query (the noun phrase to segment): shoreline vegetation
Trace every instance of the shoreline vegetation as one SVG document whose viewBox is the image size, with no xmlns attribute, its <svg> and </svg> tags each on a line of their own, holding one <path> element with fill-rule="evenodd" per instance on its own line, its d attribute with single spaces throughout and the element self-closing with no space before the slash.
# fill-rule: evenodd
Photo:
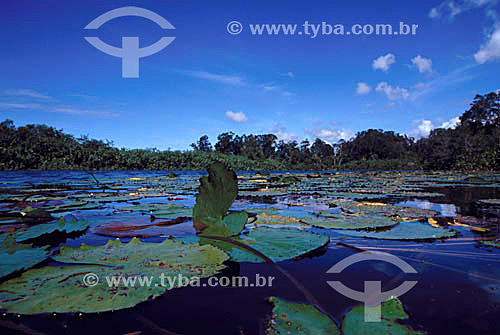
<svg viewBox="0 0 500 335">
<path fill-rule="evenodd" d="M 212 163 L 218 161 L 235 170 L 264 171 L 298 170 L 303 171 L 380 170 L 475 170 L 500 171 L 500 92 L 493 92 L 486 95 L 476 95 L 469 109 L 461 116 L 458 125 L 452 129 L 437 128 L 432 131 L 428 137 L 419 140 L 390 131 L 371 129 L 357 133 L 353 139 L 332 144 L 317 138 L 312 144 L 306 139 L 300 143 L 279 141 L 274 134 L 252 135 L 236 135 L 231 132 L 221 133 L 213 147 L 206 135 L 191 145 L 191 151 L 161 151 L 157 149 L 127 149 L 114 147 L 113 142 L 91 139 L 86 136 L 78 138 L 46 125 L 29 125 L 16 127 L 10 119 L 0 123 L 0 171 L 27 170 L 203 170 Z"/>
</svg>

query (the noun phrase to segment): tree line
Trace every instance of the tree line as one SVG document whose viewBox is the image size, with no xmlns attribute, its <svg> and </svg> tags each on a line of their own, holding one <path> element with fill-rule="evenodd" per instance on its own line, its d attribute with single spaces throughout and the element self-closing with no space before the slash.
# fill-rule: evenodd
<svg viewBox="0 0 500 335">
<path fill-rule="evenodd" d="M 112 142 L 90 139 L 85 136 L 78 138 L 46 125 L 29 125 L 16 127 L 10 119 L 0 123 L 0 170 L 61 170 L 65 169 L 130 170 L 201 170 L 214 161 L 221 161 L 233 169 L 244 170 L 379 170 L 397 169 L 412 170 L 418 169 L 441 170 L 500 170 L 500 93 L 494 92 L 486 95 L 477 95 L 468 110 L 460 118 L 460 122 L 455 129 L 434 129 L 428 137 L 416 141 L 408 136 L 378 129 L 371 129 L 360 132 L 351 140 L 330 144 L 318 138 L 311 143 L 306 139 L 300 142 L 279 140 L 274 134 L 252 135 L 239 135 L 229 132 L 221 133 L 213 147 L 206 135 L 191 145 L 192 151 L 160 151 L 156 149 L 117 149 Z"/>
</svg>

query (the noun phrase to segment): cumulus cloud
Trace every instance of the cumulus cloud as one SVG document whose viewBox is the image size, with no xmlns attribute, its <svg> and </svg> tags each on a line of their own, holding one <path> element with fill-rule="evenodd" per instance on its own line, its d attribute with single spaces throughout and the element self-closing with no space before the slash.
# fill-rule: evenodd
<svg viewBox="0 0 500 335">
<path fill-rule="evenodd" d="M 394 55 L 390 53 L 384 56 L 381 56 L 374 60 L 372 64 L 372 68 L 375 70 L 382 70 L 380 71 L 386 72 L 390 69 L 391 65 L 395 63 L 396 59 Z"/>
<path fill-rule="evenodd" d="M 406 88 L 402 88 L 398 86 L 394 87 L 390 85 L 386 82 L 382 82 L 377 85 L 375 91 L 381 93 L 381 94 L 385 94 L 388 99 L 392 101 L 400 100 L 404 100 L 408 99 L 409 95 L 409 93 L 407 89 Z"/>
<path fill-rule="evenodd" d="M 494 32 L 491 35 L 486 43 L 482 45 L 480 49 L 474 56 L 476 63 L 483 64 L 489 61 L 500 60 L 500 25 L 498 25 Z"/>
<path fill-rule="evenodd" d="M 432 8 L 429 12 L 428 16 L 432 19 L 436 19 L 442 17 L 446 17 L 452 19 L 456 16 L 460 14 L 476 8 L 483 7 L 490 7 L 498 3 L 498 0 L 446 0 L 436 7 Z"/>
<path fill-rule="evenodd" d="M 274 126 L 270 128 L 269 127 L 269 132 L 277 136 L 278 141 L 282 141 L 287 142 L 296 141 L 298 142 L 300 138 L 294 133 L 289 133 L 286 128 L 278 124 Z"/>
<path fill-rule="evenodd" d="M 229 110 L 225 112 L 225 116 L 229 119 L 235 122 L 239 123 L 243 123 L 248 121 L 248 119 L 244 113 L 242 112 L 234 112 L 230 110 Z"/>
<path fill-rule="evenodd" d="M 421 139 L 420 138 L 429 136 L 430 133 L 435 127 L 432 121 L 431 120 L 427 120 L 423 119 L 425 120 L 419 120 L 416 128 L 409 132 L 409 135 L 417 139 Z"/>
<path fill-rule="evenodd" d="M 371 86 L 370 86 L 364 82 L 360 82 L 357 84 L 356 93 L 358 95 L 365 95 L 370 93 L 372 89 Z"/>
<path fill-rule="evenodd" d="M 425 58 L 420 55 L 418 55 L 412 59 L 411 60 L 412 64 L 417 68 L 420 73 L 429 73 L 429 74 L 433 72 L 432 65 L 432 60 L 429 58 Z"/>
<path fill-rule="evenodd" d="M 455 129 L 460 123 L 460 119 L 459 117 L 455 117 L 447 121 L 443 122 L 439 128 L 451 129 Z"/>
<path fill-rule="evenodd" d="M 333 143 L 337 142 L 342 139 L 346 141 L 354 137 L 354 133 L 349 129 L 333 129 L 329 128 L 317 129 L 319 128 L 311 129 L 305 128 L 303 131 L 314 139 L 318 138 L 328 143 Z"/>
<path fill-rule="evenodd" d="M 455 129 L 460 123 L 459 117 L 455 117 L 447 121 L 445 121 L 438 127 L 436 127 L 432 121 L 423 119 L 414 121 L 416 127 L 407 134 L 417 139 L 423 138 L 424 137 L 428 137 L 432 130 L 438 128 L 449 129 Z"/>
<path fill-rule="evenodd" d="M 474 58 L 478 64 L 483 64 L 489 61 L 500 60 L 500 25 L 496 6 L 500 1 L 500 0 L 446 0 L 436 7 L 431 9 L 428 16 L 432 18 L 446 17 L 452 19 L 456 16 L 464 12 L 478 8 L 485 8 L 485 13 L 487 17 L 495 23 L 495 25 L 488 39 L 474 55 Z"/>
</svg>

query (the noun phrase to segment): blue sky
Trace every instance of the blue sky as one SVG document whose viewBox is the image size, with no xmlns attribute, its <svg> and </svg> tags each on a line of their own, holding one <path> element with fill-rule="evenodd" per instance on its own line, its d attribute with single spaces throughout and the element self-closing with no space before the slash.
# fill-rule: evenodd
<svg viewBox="0 0 500 335">
<path fill-rule="evenodd" d="M 119 147 L 135 148 L 188 149 L 190 144 L 206 133 L 215 144 L 217 135 L 226 131 L 249 134 L 274 133 L 284 140 L 319 137 L 331 143 L 369 128 L 379 128 L 421 137 L 436 127 L 452 127 L 474 96 L 500 89 L 500 47 L 499 0 L 411 1 L 319 1 L 180 1 L 176 0 L 124 1 L 67 1 L 5 0 L 0 13 L 0 119 L 12 119 L 17 126 L 32 123 L 45 123 L 73 134 L 111 140 Z M 419 25 L 416 35 L 402 36 L 320 36 L 251 35 L 249 24 L 296 24 L 300 26 L 306 21 L 315 24 L 342 24 L 348 29 L 355 24 L 391 24 L 398 27 L 400 22 Z M 172 36 L 176 39 L 163 50 L 151 56 L 140 59 L 140 78 L 121 78 L 121 59 L 104 54 L 85 41 L 84 36 L 96 36 L 108 44 L 120 47 L 122 36 L 138 36 L 141 48 L 152 44 L 164 36 Z M 86 25 L 101 14 L 122 6 L 136 6 L 148 9 L 162 16 L 175 26 L 175 30 L 163 30 L 155 23 L 140 17 L 124 17 L 113 19 L 94 31 L 83 30 Z M 241 22 L 244 30 L 238 36 L 227 33 L 227 24 L 234 20 Z"/>
</svg>

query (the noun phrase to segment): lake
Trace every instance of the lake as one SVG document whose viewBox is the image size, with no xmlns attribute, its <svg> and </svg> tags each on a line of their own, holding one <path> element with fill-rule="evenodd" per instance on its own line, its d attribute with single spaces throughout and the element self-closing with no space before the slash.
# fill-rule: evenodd
<svg viewBox="0 0 500 335">
<path fill-rule="evenodd" d="M 363 291 L 366 281 L 380 281 L 382 291 L 392 290 L 405 281 L 418 281 L 413 288 L 399 297 L 409 318 L 399 322 L 414 330 L 434 334 L 497 334 L 500 314 L 500 252 L 498 248 L 500 201 L 500 174 L 487 173 L 467 174 L 436 172 L 391 171 L 387 172 L 326 172 L 284 171 L 260 174 L 238 171 L 238 196 L 229 210 L 250 213 L 241 240 L 271 259 L 275 264 L 267 263 L 250 253 L 200 239 L 193 226 L 192 209 L 196 202 L 200 177 L 207 175 L 205 171 L 18 171 L 0 173 L 0 241 L 14 240 L 15 248 L 45 252 L 39 263 L 30 258 L 18 258 L 27 264 L 6 265 L 8 270 L 0 282 L 0 306 L 5 312 L 0 319 L 1 334 L 19 334 L 21 328 L 48 334 L 64 333 L 79 334 L 97 333 L 118 334 L 266 334 L 274 306 L 267 299 L 273 296 L 289 302 L 308 304 L 315 301 L 320 311 L 340 326 L 351 309 L 362 304 L 334 290 L 327 281 L 339 281 L 354 290 Z M 125 244 L 135 237 L 152 246 L 168 239 L 186 244 L 198 243 L 219 250 L 226 260 L 214 276 L 232 278 L 240 276 L 274 278 L 271 286 L 250 287 L 188 286 L 168 290 L 152 299 L 146 297 L 132 307 L 93 313 L 74 311 L 69 313 L 51 312 L 63 307 L 43 303 L 47 313 L 30 315 L 19 311 L 38 310 L 37 301 L 50 300 L 47 296 L 30 297 L 10 292 L 12 283 L 28 272 L 72 265 L 57 259 L 63 245 L 79 249 L 80 245 L 103 246 L 111 239 L 119 238 Z M 389 253 L 408 263 L 417 272 L 405 274 L 396 265 L 381 261 L 366 261 L 353 264 L 340 273 L 326 273 L 339 262 L 364 250 Z M 303 255 L 283 260 L 288 251 L 271 238 L 264 243 L 252 239 L 257 230 L 280 239 L 284 232 L 301 233 L 311 239 L 310 248 L 304 247 Z M 75 222 L 73 229 L 48 228 L 52 223 Z M 299 248 L 304 239 L 290 239 L 290 246 L 283 237 L 285 248 Z M 64 290 L 56 287 L 44 293 L 55 298 Z M 5 256 L 12 247 L 5 242 L 0 250 Z M 320 237 L 330 241 L 316 247 Z M 15 304 L 28 298 L 31 305 Z M 188 251 L 168 259 L 190 255 Z M 57 281 L 64 287 L 67 278 Z M 26 285 L 26 293 L 36 289 Z M 86 222 L 79 229 L 76 222 Z M 202 286 L 209 281 L 201 277 Z M 71 298 L 71 291 L 64 291 L 67 296 Z"/>
</svg>

